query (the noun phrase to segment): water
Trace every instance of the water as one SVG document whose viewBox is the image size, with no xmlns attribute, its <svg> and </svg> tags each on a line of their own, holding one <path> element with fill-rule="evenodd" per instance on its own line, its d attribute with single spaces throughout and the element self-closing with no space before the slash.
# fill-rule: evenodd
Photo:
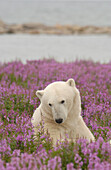
<svg viewBox="0 0 111 170">
<path fill-rule="evenodd" d="M 52 0 L 48 1 L 28 0 L 0 0 L 0 18 L 7 23 L 19 23 L 34 22 L 41 23 L 49 25 L 62 24 L 90 25 L 105 26 L 111 26 L 111 0 L 107 1 L 100 1 L 102 0 L 96 1 L 98 0 L 94 1 L 89 0 L 85 1 L 84 0 L 80 1 L 76 1 L 72 0 L 72 1 L 67 0 L 63 1 L 57 1 Z"/>
<path fill-rule="evenodd" d="M 100 61 L 98 62 L 105 63 L 111 61 L 111 36 L 101 35 L 98 36 L 94 35 L 80 35 L 70 36 L 42 35 L 25 35 L 19 34 L 21 35 L 15 34 L 11 35 L 1 35 L 0 38 L 0 62 L 5 62 L 12 61 L 17 59 L 22 61 L 22 62 L 26 63 L 26 60 L 40 59 L 47 58 L 55 58 L 56 60 L 61 62 L 66 61 L 74 61 L 77 59 L 93 60 L 95 62 Z"/>
</svg>

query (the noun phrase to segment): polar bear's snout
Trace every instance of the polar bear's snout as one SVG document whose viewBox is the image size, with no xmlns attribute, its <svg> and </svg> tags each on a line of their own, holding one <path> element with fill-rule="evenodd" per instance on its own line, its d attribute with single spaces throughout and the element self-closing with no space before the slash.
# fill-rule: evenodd
<svg viewBox="0 0 111 170">
<path fill-rule="evenodd" d="M 56 104 L 52 105 L 52 106 L 51 110 L 52 108 L 52 113 L 53 119 L 55 122 L 55 123 L 59 124 L 64 123 L 64 122 L 67 118 L 67 108 L 66 110 L 65 106 L 62 106 L 58 104 L 57 105 Z"/>
<path fill-rule="evenodd" d="M 61 118 L 59 119 L 55 119 L 56 123 L 61 124 L 63 121 L 63 119 Z"/>
</svg>

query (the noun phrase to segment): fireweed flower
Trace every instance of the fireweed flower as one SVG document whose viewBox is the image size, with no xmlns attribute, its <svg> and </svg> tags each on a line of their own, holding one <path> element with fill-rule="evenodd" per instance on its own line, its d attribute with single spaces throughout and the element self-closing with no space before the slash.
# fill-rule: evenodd
<svg viewBox="0 0 111 170">
<path fill-rule="evenodd" d="M 59 169 L 66 169 L 70 170 L 79 169 L 100 169 L 107 170 L 111 169 L 111 155 L 110 157 L 111 149 L 111 144 L 108 143 L 111 139 L 111 131 L 110 127 L 111 121 L 110 119 L 111 115 L 111 62 L 107 64 L 94 63 L 90 61 L 77 61 L 69 63 L 59 63 L 53 60 L 37 60 L 33 61 L 29 61 L 25 64 L 19 61 L 11 62 L 3 64 L 0 64 L 0 170 L 11 170 L 32 169 L 36 170 Z M 39 106 L 40 102 L 34 93 L 39 89 L 43 89 L 49 84 L 55 81 L 61 80 L 65 81 L 71 77 L 75 79 L 76 85 L 80 92 L 81 98 L 82 115 L 85 122 L 95 136 L 96 140 L 97 141 L 89 143 L 84 139 L 78 139 L 76 144 L 68 142 L 68 136 L 66 136 L 66 140 L 63 142 L 58 141 L 58 145 L 53 148 L 52 146 L 52 142 L 48 133 L 44 134 L 44 127 L 43 123 L 37 128 L 39 129 L 35 142 L 33 127 L 31 123 L 31 118 L 35 109 Z"/>
<path fill-rule="evenodd" d="M 56 157 L 51 159 L 48 161 L 48 169 L 53 169 L 51 170 L 60 169 L 61 170 L 61 158 L 60 157 Z"/>
<path fill-rule="evenodd" d="M 73 163 L 69 163 L 68 165 L 67 163 L 67 170 L 75 170 Z"/>
</svg>

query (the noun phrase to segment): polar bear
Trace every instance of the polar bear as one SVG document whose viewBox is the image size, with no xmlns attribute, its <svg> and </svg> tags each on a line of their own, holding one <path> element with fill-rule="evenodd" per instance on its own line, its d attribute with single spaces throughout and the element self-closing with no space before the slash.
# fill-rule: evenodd
<svg viewBox="0 0 111 170">
<path fill-rule="evenodd" d="M 69 140 L 71 140 L 75 141 L 78 137 L 81 138 L 85 138 L 89 140 L 90 141 L 94 141 L 95 139 L 93 135 L 86 125 L 81 116 L 81 103 L 80 94 L 77 88 L 76 89 L 75 81 L 72 79 L 68 79 L 66 82 L 62 81 L 55 82 L 50 84 L 43 90 L 38 90 L 36 93 L 37 97 L 39 98 L 41 102 L 40 106 L 36 109 L 32 117 L 31 121 L 34 128 L 35 137 L 38 131 L 38 125 L 43 119 L 44 123 L 44 131 L 49 133 L 54 145 L 56 145 L 57 141 L 63 141 L 66 137 L 66 133 L 68 136 Z"/>
</svg>

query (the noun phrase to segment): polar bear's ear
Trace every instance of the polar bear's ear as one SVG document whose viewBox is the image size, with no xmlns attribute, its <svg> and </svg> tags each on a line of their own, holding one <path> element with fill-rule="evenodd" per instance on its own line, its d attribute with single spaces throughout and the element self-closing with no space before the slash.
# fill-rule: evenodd
<svg viewBox="0 0 111 170">
<path fill-rule="evenodd" d="M 75 83 L 74 79 L 70 78 L 72 79 L 69 79 L 65 82 L 70 86 L 75 87 Z"/>
<path fill-rule="evenodd" d="M 37 97 L 41 100 L 42 97 L 44 93 L 44 90 L 38 90 L 36 93 Z"/>
</svg>

